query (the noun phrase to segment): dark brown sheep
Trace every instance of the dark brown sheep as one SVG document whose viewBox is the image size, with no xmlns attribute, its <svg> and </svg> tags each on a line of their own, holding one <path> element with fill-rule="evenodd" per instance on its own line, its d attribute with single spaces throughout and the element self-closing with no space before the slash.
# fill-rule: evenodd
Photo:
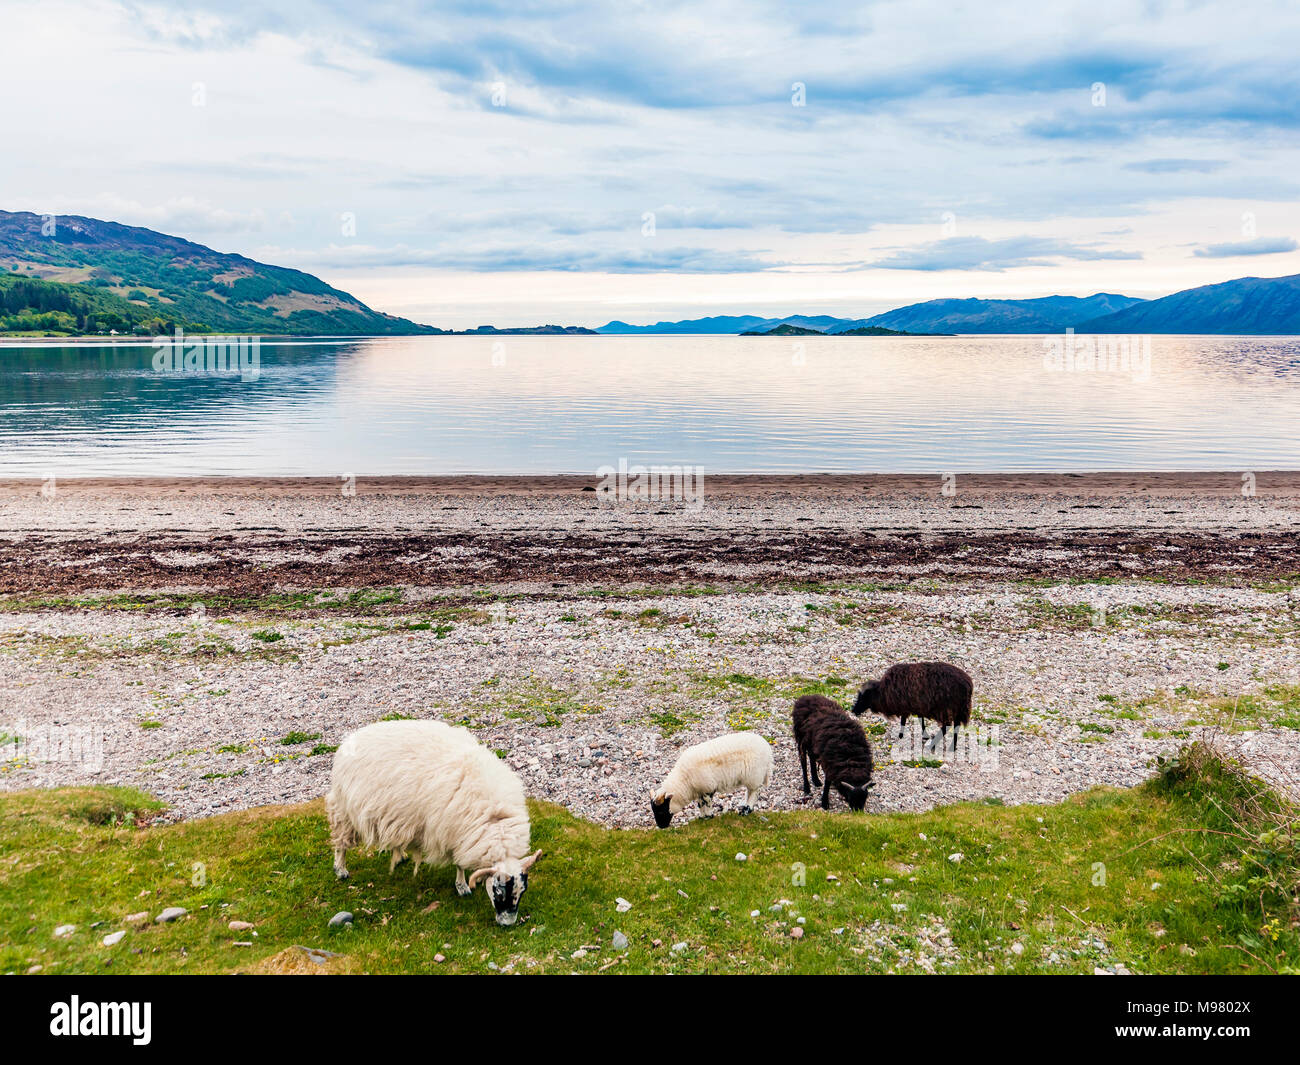
<svg viewBox="0 0 1300 1065">
<path fill-rule="evenodd" d="M 869 742 L 860 725 L 835 701 L 819 695 L 808 695 L 796 699 L 793 712 L 794 734 L 799 752 L 804 795 L 811 794 L 808 771 L 810 765 L 813 785 L 822 786 L 823 782 L 818 777 L 818 762 L 825 776 L 821 805 L 823 809 L 829 809 L 829 793 L 833 785 L 854 812 L 864 809 L 868 791 L 872 788 L 873 759 Z"/>
<path fill-rule="evenodd" d="M 900 663 L 887 669 L 879 680 L 868 681 L 861 689 L 853 707 L 853 713 L 858 716 L 869 710 L 886 717 L 899 719 L 898 737 L 902 736 L 908 717 L 915 716 L 921 718 L 923 739 L 927 719 L 939 723 L 945 751 L 949 727 L 953 730 L 953 751 L 957 745 L 957 727 L 968 724 L 970 718 L 973 683 L 971 677 L 959 667 L 943 662 Z"/>
</svg>

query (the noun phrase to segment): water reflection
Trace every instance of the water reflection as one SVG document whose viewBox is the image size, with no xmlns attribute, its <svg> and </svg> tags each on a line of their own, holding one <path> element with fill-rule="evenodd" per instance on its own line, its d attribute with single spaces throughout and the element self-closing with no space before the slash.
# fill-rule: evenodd
<svg viewBox="0 0 1300 1065">
<path fill-rule="evenodd" d="M 0 475 L 307 475 L 312 474 L 581 472 L 627 457 L 632 462 L 698 463 L 713 472 L 1300 468 L 1300 345 L 1293 338 L 1151 337 L 1150 378 L 1115 372 L 1054 372 L 1045 367 L 1043 337 L 954 338 L 520 337 L 411 338 L 262 345 L 260 378 L 154 372 L 151 346 L 0 347 Z"/>
</svg>

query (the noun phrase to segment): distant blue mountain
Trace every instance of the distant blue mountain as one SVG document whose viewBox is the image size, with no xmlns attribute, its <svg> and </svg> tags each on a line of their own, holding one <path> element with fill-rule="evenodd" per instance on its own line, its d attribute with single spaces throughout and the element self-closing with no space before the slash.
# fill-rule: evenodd
<svg viewBox="0 0 1300 1065">
<path fill-rule="evenodd" d="M 947 299 L 915 304 L 864 319 L 848 319 L 825 315 L 793 315 L 776 318 L 753 316 L 717 316 L 640 326 L 613 320 L 595 331 L 602 334 L 732 334 L 769 331 L 783 325 L 816 330 L 832 335 L 859 328 L 876 326 L 910 333 L 957 333 L 1046 332 L 1059 331 L 1092 318 L 1112 313 L 1143 301 L 1134 298 L 1111 294 L 1099 294 L 1085 298 L 1057 296 L 1026 300 Z"/>
<path fill-rule="evenodd" d="M 635 326 L 616 320 L 597 328 L 596 332 L 602 334 L 678 334 L 684 333 L 707 334 L 729 334 L 738 333 L 756 328 L 770 320 L 757 316 L 748 315 L 744 316 L 717 316 L 673 322 L 661 321 L 653 325 Z"/>
<path fill-rule="evenodd" d="M 1084 322 L 1078 331 L 1099 333 L 1266 334 L 1300 334 L 1300 274 L 1270 278 L 1243 278 L 1181 291 Z"/>
<path fill-rule="evenodd" d="M 782 318 L 767 318 L 750 315 L 740 316 L 717 316 L 672 322 L 662 321 L 652 325 L 636 326 L 615 320 L 595 329 L 600 334 L 736 334 L 749 331 L 764 332 L 782 325 L 788 325 L 825 332 L 837 332 L 863 323 L 859 321 L 838 318 L 826 315 L 811 316 L 795 315 Z"/>
<path fill-rule="evenodd" d="M 596 331 L 600 333 L 765 333 L 784 325 L 833 335 L 866 326 L 917 334 L 1053 333 L 1071 328 L 1081 333 L 1165 333 L 1238 335 L 1261 334 L 1300 335 L 1300 274 L 1269 278 L 1248 277 L 1181 291 L 1159 299 L 1147 300 L 1110 293 L 1098 293 L 1088 297 L 1054 296 L 1023 300 L 937 299 L 906 306 L 864 319 L 793 315 L 778 319 L 755 316 L 718 316 L 641 327 L 614 321 Z"/>
<path fill-rule="evenodd" d="M 1089 320 L 1121 311 L 1146 302 L 1136 298 L 1113 294 L 1100 293 L 1087 297 L 1053 296 L 1021 300 L 939 299 L 907 306 L 869 318 L 866 324 L 911 332 L 933 332 L 970 334 L 1059 332 L 1072 327 L 1078 329 Z"/>
</svg>

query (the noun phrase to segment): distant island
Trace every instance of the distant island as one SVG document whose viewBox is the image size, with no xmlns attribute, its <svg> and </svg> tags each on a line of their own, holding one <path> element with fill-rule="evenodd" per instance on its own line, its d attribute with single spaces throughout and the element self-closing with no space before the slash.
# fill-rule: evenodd
<svg viewBox="0 0 1300 1065">
<path fill-rule="evenodd" d="M 556 325 L 449 330 L 376 311 L 352 296 L 303 271 L 268 265 L 151 230 L 79 216 L 57 216 L 49 223 L 33 212 L 0 212 L 0 337 L 156 336 L 176 331 L 272 336 L 545 335 L 738 334 L 744 336 L 949 336 L 959 334 L 1129 333 L 1138 334 L 1300 335 L 1300 275 L 1269 278 L 1248 277 L 1187 289 L 1152 301 L 1107 292 L 1081 297 L 1055 295 L 1030 299 L 938 298 L 859 319 L 799 314 L 776 318 L 748 315 L 725 315 L 636 326 L 616 320 L 598 328 Z"/>
<path fill-rule="evenodd" d="M 954 334 L 926 333 L 917 333 L 891 329 L 879 326 L 863 326 L 830 333 L 820 330 L 785 323 L 769 330 L 753 330 L 740 333 L 741 337 L 756 337 L 760 336 L 773 337 L 804 336 L 878 336 L 905 337 L 928 336 L 950 336 Z"/>
</svg>

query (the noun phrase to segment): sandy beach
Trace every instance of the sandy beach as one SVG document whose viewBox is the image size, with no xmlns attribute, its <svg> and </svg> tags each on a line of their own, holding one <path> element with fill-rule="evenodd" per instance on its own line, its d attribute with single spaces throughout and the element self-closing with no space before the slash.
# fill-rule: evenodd
<svg viewBox="0 0 1300 1065">
<path fill-rule="evenodd" d="M 1248 496 L 1240 474 L 960 475 L 945 496 L 939 476 L 708 477 L 702 504 L 601 502 L 590 478 L 362 478 L 349 496 L 332 479 L 61 480 L 49 496 L 37 481 L 0 482 L 0 728 L 28 744 L 10 746 L 0 785 L 7 789 L 75 782 L 130 783 L 162 796 L 176 818 L 317 796 L 326 788 L 330 750 L 348 730 L 390 714 L 440 718 L 469 726 L 522 773 L 529 791 L 610 825 L 650 825 L 644 797 L 683 746 L 730 728 L 753 728 L 775 740 L 777 775 L 765 805 L 785 809 L 803 803 L 787 722 L 792 698 L 816 689 L 850 702 L 859 684 L 895 661 L 938 658 L 960 663 L 976 678 L 975 747 L 943 763 L 868 721 L 881 765 L 877 809 L 919 809 L 961 799 L 1046 803 L 1097 784 L 1130 785 L 1150 775 L 1152 761 L 1204 728 L 1218 728 L 1265 776 L 1293 790 L 1299 781 L 1300 473 L 1259 473 Z M 102 751 L 102 762 L 31 754 L 71 730 Z"/>
</svg>

